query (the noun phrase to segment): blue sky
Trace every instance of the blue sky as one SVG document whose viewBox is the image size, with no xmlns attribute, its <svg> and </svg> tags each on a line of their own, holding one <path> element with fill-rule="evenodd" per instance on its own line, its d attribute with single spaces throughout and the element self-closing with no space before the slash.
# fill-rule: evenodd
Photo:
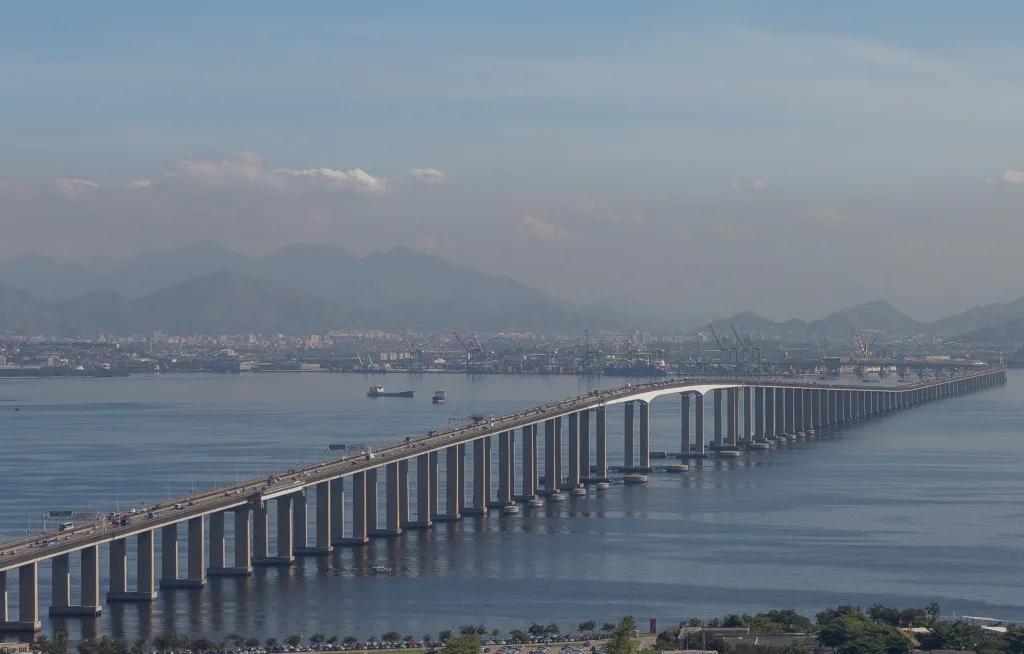
<svg viewBox="0 0 1024 654">
<path fill-rule="evenodd" d="M 7 192 L 0 205 L 9 232 L 0 259 L 34 250 L 58 258 L 112 260 L 211 236 L 243 251 L 263 251 L 293 240 L 331 241 L 360 252 L 402 243 L 538 285 L 554 283 L 557 296 L 589 299 L 631 291 L 650 300 L 687 302 L 704 312 L 749 308 L 810 316 L 857 301 L 886 297 L 922 317 L 1023 294 L 1011 249 L 984 258 L 996 285 L 965 282 L 957 298 L 914 279 L 917 271 L 951 283 L 965 276 L 934 263 L 910 269 L 898 285 L 887 271 L 857 277 L 834 269 L 808 282 L 799 266 L 780 262 L 779 274 L 802 288 L 801 299 L 749 284 L 755 258 L 767 247 L 799 252 L 801 260 L 829 267 L 838 246 L 856 259 L 865 248 L 891 248 L 897 259 L 955 260 L 978 243 L 1004 243 L 1024 236 L 1016 220 L 1024 184 L 1024 49 L 1018 44 L 1024 2 L 833 2 L 336 3 L 18 3 L 6 9 L 0 32 L 0 178 Z M 719 276 L 680 292 L 656 267 L 683 252 L 697 273 L 721 261 L 735 261 Z M 121 240 L 87 241 L 97 224 L 116 228 Z M 623 279 L 633 270 L 659 278 L 637 290 Z M 890 242 L 927 242 L 904 257 Z"/>
</svg>

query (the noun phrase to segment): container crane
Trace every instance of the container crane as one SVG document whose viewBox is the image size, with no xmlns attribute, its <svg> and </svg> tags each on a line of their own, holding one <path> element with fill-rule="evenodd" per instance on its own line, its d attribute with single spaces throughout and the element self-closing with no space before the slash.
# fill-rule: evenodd
<svg viewBox="0 0 1024 654">
<path fill-rule="evenodd" d="M 811 334 L 812 341 L 815 346 L 819 351 L 820 357 L 823 360 L 827 358 L 825 349 L 818 338 L 817 334 L 813 333 Z"/>
<path fill-rule="evenodd" d="M 855 356 L 862 358 L 870 358 L 871 354 L 870 350 L 864 342 L 858 329 L 855 323 L 851 323 L 851 338 L 853 342 L 855 352 Z"/>
<path fill-rule="evenodd" d="M 718 345 L 720 349 L 720 358 L 726 359 L 728 351 L 720 339 L 713 326 L 709 324 L 708 326 L 711 333 L 714 339 Z"/>
<path fill-rule="evenodd" d="M 754 368 L 754 359 L 753 354 L 756 350 L 758 354 L 758 367 L 760 367 L 760 349 L 753 347 L 750 339 L 743 339 L 734 326 L 735 325 L 730 324 L 730 328 L 737 340 L 737 343 L 744 348 L 745 356 L 745 362 L 749 373 Z"/>
<path fill-rule="evenodd" d="M 471 361 L 474 350 L 471 348 L 457 331 L 453 331 L 452 333 L 454 337 L 461 346 L 466 350 L 467 354 L 467 364 Z"/>
</svg>

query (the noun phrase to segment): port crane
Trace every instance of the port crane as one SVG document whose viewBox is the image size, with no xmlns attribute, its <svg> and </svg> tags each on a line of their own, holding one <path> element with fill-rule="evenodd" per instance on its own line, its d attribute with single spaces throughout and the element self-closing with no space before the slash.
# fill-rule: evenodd
<svg viewBox="0 0 1024 654">
<path fill-rule="evenodd" d="M 720 350 L 720 357 L 723 363 L 728 363 L 728 350 L 719 337 L 715 330 L 713 326 L 709 324 L 708 326 L 711 333 L 714 339 L 718 345 Z"/>
<path fill-rule="evenodd" d="M 854 347 L 855 356 L 862 358 L 870 358 L 871 354 L 869 347 L 865 344 L 855 323 L 851 323 L 851 337 Z"/>
<path fill-rule="evenodd" d="M 738 332 L 734 325 L 730 324 L 730 328 L 734 335 L 738 344 L 744 348 L 745 356 L 745 361 L 748 373 L 753 372 L 756 367 L 759 373 L 760 365 L 760 348 L 754 347 L 749 339 L 743 339 Z M 754 352 L 757 351 L 756 366 L 755 365 Z"/>
<path fill-rule="evenodd" d="M 770 321 L 770 323 L 774 339 L 778 345 L 779 348 L 782 355 L 783 361 L 788 361 L 789 357 L 788 352 L 785 347 L 778 333 L 775 323 Z"/>
</svg>

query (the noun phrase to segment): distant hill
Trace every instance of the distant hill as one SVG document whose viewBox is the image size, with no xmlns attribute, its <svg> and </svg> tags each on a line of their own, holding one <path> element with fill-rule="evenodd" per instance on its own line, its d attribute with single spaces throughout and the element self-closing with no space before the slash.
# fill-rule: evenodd
<svg viewBox="0 0 1024 654">
<path fill-rule="evenodd" d="M 229 271 L 221 271 L 184 282 L 140 298 L 132 299 L 107 291 L 100 291 L 57 303 L 47 303 L 24 291 L 0 287 L 0 329 L 20 333 L 42 333 L 72 335 L 96 333 L 131 334 L 157 330 L 176 335 L 256 332 L 321 333 L 334 329 L 354 328 L 358 323 L 334 304 L 310 294 L 297 292 L 278 282 L 252 279 Z"/>
<path fill-rule="evenodd" d="M 619 326 L 624 317 L 608 311 L 580 310 L 543 292 L 504 276 L 491 275 L 401 246 L 361 257 L 332 245 L 293 244 L 261 257 L 245 257 L 215 242 L 206 241 L 166 253 L 143 255 L 106 273 L 96 273 L 77 266 L 66 266 L 35 257 L 0 264 L 0 283 L 22 288 L 48 301 L 62 301 L 94 291 L 106 291 L 131 298 L 141 298 L 195 278 L 226 269 L 248 278 L 281 282 L 294 291 L 309 293 L 342 308 L 346 316 L 358 317 L 368 326 L 394 329 L 413 327 L 474 330 L 540 329 L 535 313 L 559 317 L 548 329 L 578 330 Z M 96 297 L 97 303 L 113 302 L 112 296 Z"/>
<path fill-rule="evenodd" d="M 957 314 L 929 323 L 928 327 L 937 333 L 952 334 L 961 334 L 999 325 L 1024 318 L 1024 296 L 1008 303 L 996 303 L 975 307 L 964 312 Z"/>
<path fill-rule="evenodd" d="M 876 300 L 851 307 L 838 311 L 821 320 L 812 322 L 809 327 L 816 333 L 827 333 L 839 331 L 848 331 L 854 324 L 859 330 L 868 331 L 881 331 L 892 334 L 906 334 L 924 331 L 924 325 L 896 309 L 884 300 Z"/>
</svg>

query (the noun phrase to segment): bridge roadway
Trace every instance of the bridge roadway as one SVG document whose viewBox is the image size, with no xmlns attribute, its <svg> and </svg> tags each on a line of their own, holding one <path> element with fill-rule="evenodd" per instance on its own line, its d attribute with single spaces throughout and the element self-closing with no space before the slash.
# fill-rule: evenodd
<svg viewBox="0 0 1024 654">
<path fill-rule="evenodd" d="M 177 579 L 177 562 L 165 557 L 163 587 L 205 585 L 203 517 L 211 515 L 211 574 L 250 574 L 252 564 L 288 564 L 295 553 L 318 554 L 328 552 L 334 544 L 364 544 L 368 535 L 395 536 L 404 528 L 427 527 L 433 519 L 458 519 L 463 512 L 486 513 L 487 507 L 507 506 L 522 500 L 607 479 L 607 456 L 604 411 L 610 405 L 627 404 L 625 471 L 650 469 L 648 404 L 658 397 L 678 393 L 684 398 L 681 456 L 705 456 L 703 396 L 711 392 L 715 396 L 713 449 L 736 449 L 744 440 L 764 442 L 862 417 L 1006 382 L 1004 368 L 974 366 L 968 373 L 898 386 L 819 384 L 814 382 L 712 379 L 673 379 L 598 391 L 503 416 L 488 416 L 479 423 L 412 438 L 373 450 L 373 456 L 348 456 L 197 493 L 159 504 L 151 518 L 148 510 L 80 523 L 69 530 L 43 532 L 0 543 L 0 632 L 38 629 L 38 562 L 53 559 L 61 574 L 54 576 L 54 594 L 67 596 L 67 556 L 82 551 L 83 601 L 78 607 L 59 597 L 53 615 L 99 614 L 98 545 L 111 542 L 111 568 L 124 567 L 124 542 L 132 535 L 149 546 L 149 557 L 139 556 L 139 593 L 127 592 L 123 572 L 107 601 L 146 601 L 155 597 L 152 560 L 153 534 L 157 529 L 164 531 L 164 550 L 177 555 L 176 524 L 189 522 L 189 579 Z M 318 491 L 317 531 L 318 547 L 305 549 L 305 489 L 313 487 Z M 227 512 L 244 513 L 244 519 L 236 522 L 236 568 L 224 567 L 223 516 Z M 437 506 L 437 457 L 440 451 L 448 452 L 447 481 L 459 496 L 454 502 L 446 489 L 447 513 L 431 513 Z M 343 538 L 342 478 L 360 479 L 353 487 L 353 538 Z M 271 557 L 266 550 L 266 509 L 269 500 L 278 500 L 278 557 Z M 533 437 L 523 439 L 523 495 L 514 498 L 514 431 L 520 429 Z M 387 529 L 377 529 L 376 470 L 387 470 Z M 19 621 L 7 620 L 7 570 L 19 569 Z M 473 508 L 465 506 L 465 449 L 466 444 L 474 444 L 475 492 Z M 408 460 L 419 460 L 417 521 L 409 520 Z M 559 481 L 540 490 L 536 436 L 538 424 L 545 427 L 545 466 L 548 478 Z M 498 502 L 493 502 L 490 437 L 499 437 Z M 561 420 L 569 417 L 569 476 L 562 477 Z M 596 476 L 591 465 L 589 411 L 598 412 Z M 254 530 L 258 560 L 249 559 L 249 510 L 255 514 L 263 537 Z M 634 455 L 633 403 L 641 404 L 639 466 Z M 697 397 L 695 448 L 689 446 L 689 396 Z M 738 436 L 738 410 L 742 388 L 745 432 Z M 728 435 L 722 434 L 723 391 L 728 402 Z M 292 523 L 293 498 L 301 499 L 301 515 Z M 293 531 L 302 546 L 291 549 Z M 213 539 L 219 539 L 220 556 L 216 556 Z M 482 454 L 486 471 L 475 463 Z M 219 528 L 214 536 L 213 519 L 218 517 Z M 282 506 L 287 512 L 287 525 L 282 521 Z M 128 524 L 120 525 L 120 517 L 131 518 Z M 331 495 L 338 503 L 330 510 Z"/>
</svg>

